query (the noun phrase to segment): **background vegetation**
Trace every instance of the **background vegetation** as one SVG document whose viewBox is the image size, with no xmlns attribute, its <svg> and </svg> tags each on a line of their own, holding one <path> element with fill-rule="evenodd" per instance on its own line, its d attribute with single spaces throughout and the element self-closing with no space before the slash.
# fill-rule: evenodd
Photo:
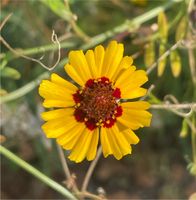
<svg viewBox="0 0 196 200">
<path fill-rule="evenodd" d="M 1 135 L 0 139 L 2 144 L 0 151 L 3 155 L 1 159 L 1 199 L 42 199 L 77 198 L 88 197 L 92 199 L 180 199 L 195 198 L 196 192 L 196 120 L 195 116 L 196 106 L 196 69 L 195 65 L 196 29 L 196 6 L 194 0 L 63 0 L 1 0 L 1 34 L 0 38 L 1 44 L 0 65 L 1 87 L 0 93 L 1 99 Z M 142 141 L 133 148 L 133 154 L 118 161 L 111 157 L 107 158 L 99 157 L 94 169 L 92 164 L 86 161 L 80 164 L 76 164 L 69 161 L 65 162 L 62 150 L 57 147 L 54 141 L 46 139 L 40 127 L 43 122 L 40 118 L 40 114 L 43 110 L 42 101 L 38 94 L 37 87 L 43 78 L 48 78 L 51 71 L 55 71 L 67 78 L 63 71 L 69 51 L 73 49 L 85 49 L 92 48 L 97 44 L 106 45 L 112 38 L 125 44 L 125 54 L 133 56 L 135 65 L 139 68 L 147 70 L 149 77 L 149 81 L 146 87 L 150 89 L 146 98 L 152 103 L 151 111 L 153 115 L 151 128 L 136 131 Z M 87 190 L 78 190 L 89 177 L 90 181 Z M 65 167 L 68 163 L 69 170 Z"/>
</svg>

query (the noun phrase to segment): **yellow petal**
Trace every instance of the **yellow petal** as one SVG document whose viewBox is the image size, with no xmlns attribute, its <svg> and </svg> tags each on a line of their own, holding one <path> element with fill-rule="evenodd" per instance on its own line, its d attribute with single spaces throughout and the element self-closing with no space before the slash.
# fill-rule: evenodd
<svg viewBox="0 0 196 200">
<path fill-rule="evenodd" d="M 89 68 L 84 54 L 82 50 L 78 50 L 80 51 L 72 51 L 70 52 L 68 58 L 69 56 L 69 61 L 70 63 L 73 67 L 79 74 L 84 82 L 85 82 L 91 78 L 91 73 Z"/>
<path fill-rule="evenodd" d="M 118 78 L 115 84 L 115 86 L 119 87 L 121 89 L 130 91 L 135 88 L 138 87 L 139 87 L 144 84 L 144 83 L 148 81 L 148 78 L 145 71 L 143 70 L 139 70 L 135 71 L 131 70 L 125 70 L 124 73 L 121 74 L 121 77 Z"/>
<path fill-rule="evenodd" d="M 78 88 L 74 85 L 61 77 L 58 75 L 54 73 L 52 73 L 51 76 L 51 80 L 52 82 L 64 87 L 66 87 L 66 89 L 70 90 L 74 93 Z"/>
<path fill-rule="evenodd" d="M 43 103 L 43 106 L 46 108 L 58 108 L 67 107 L 65 108 L 70 107 L 75 105 L 75 104 L 73 100 L 65 100 L 67 101 L 63 100 L 59 100 L 45 99 Z"/>
<path fill-rule="evenodd" d="M 75 125 L 71 128 L 67 129 L 67 131 L 59 137 L 58 136 L 57 142 L 62 146 L 63 146 L 64 149 L 68 150 L 72 149 L 85 129 L 86 128 L 84 124 L 82 123 L 75 123 Z"/>
<path fill-rule="evenodd" d="M 132 130 L 128 129 L 126 131 L 125 129 L 122 133 L 126 139 L 129 143 L 130 144 L 137 144 L 139 141 L 139 139 Z"/>
<path fill-rule="evenodd" d="M 115 83 L 118 78 L 118 77 L 122 77 L 119 75 L 121 74 L 123 70 L 127 70 L 129 68 L 128 72 L 129 70 L 129 74 L 131 69 L 132 70 L 134 71 L 136 68 L 133 66 L 131 66 L 133 62 L 133 61 L 132 57 L 128 56 L 124 56 L 126 57 L 123 57 L 118 67 L 117 67 L 116 71 L 112 77 L 111 76 L 111 81 L 112 79 Z"/>
<path fill-rule="evenodd" d="M 96 155 L 98 142 L 99 140 L 99 129 L 97 129 L 91 134 L 93 134 L 92 139 L 90 144 L 89 149 L 87 153 L 87 160 L 88 160 L 90 161 L 94 159 Z"/>
<path fill-rule="evenodd" d="M 116 41 L 111 41 L 113 42 L 110 42 L 107 48 L 106 49 L 106 50 L 103 63 L 102 72 L 102 76 L 106 76 L 107 73 L 109 69 L 110 68 L 112 67 L 111 64 L 115 56 L 117 49 L 118 45 Z"/>
<path fill-rule="evenodd" d="M 59 118 L 63 118 L 65 116 L 69 116 L 73 115 L 74 110 L 72 109 L 74 108 L 66 108 L 64 109 L 58 109 L 54 110 L 41 113 L 41 115 L 42 119 L 46 121 Z"/>
<path fill-rule="evenodd" d="M 149 108 L 150 106 L 151 105 L 147 102 L 145 101 L 138 101 L 134 102 L 128 102 L 122 103 L 123 108 L 127 109 L 136 110 L 145 110 Z"/>
<path fill-rule="evenodd" d="M 132 99 L 144 96 L 145 94 L 146 96 L 147 90 L 148 89 L 142 88 L 136 88 L 130 91 L 125 90 L 121 88 L 121 98 L 124 99 Z"/>
<path fill-rule="evenodd" d="M 110 128 L 108 128 L 107 132 L 110 146 L 111 148 L 112 153 L 117 160 L 121 159 L 123 155 L 122 154 L 117 142 L 116 137 L 115 137 L 112 129 Z"/>
<path fill-rule="evenodd" d="M 142 127 L 146 126 L 150 126 L 150 124 L 152 116 L 150 113 L 144 110 L 141 110 L 131 109 L 123 106 L 123 104 L 122 104 L 123 112 L 122 116 L 116 119 L 125 125 L 129 128 L 133 129 L 134 130 L 132 127 L 133 123 L 134 124 L 137 126 Z"/>
<path fill-rule="evenodd" d="M 95 60 L 94 52 L 92 50 L 88 50 L 85 55 L 87 63 L 88 63 L 89 68 L 91 72 L 92 78 L 98 78 L 98 69 L 96 65 Z"/>
<path fill-rule="evenodd" d="M 70 90 L 65 87 L 52 82 L 47 80 L 43 80 L 40 85 L 39 90 L 39 95 L 48 100 L 56 100 L 61 101 L 68 102 L 72 101 L 74 106 L 73 96 L 72 98 L 73 91 Z"/>
<path fill-rule="evenodd" d="M 80 162 L 85 158 L 90 145 L 93 134 L 93 132 L 87 129 L 85 129 L 81 136 L 79 140 L 75 145 L 72 150 L 70 156 L 68 158 L 71 160 L 76 162 L 76 163 Z"/>
<path fill-rule="evenodd" d="M 125 117 L 127 118 L 120 116 L 122 117 L 118 117 L 117 119 L 117 123 L 122 124 L 122 126 L 126 127 L 126 129 L 129 128 L 133 130 L 136 130 L 140 128 L 140 127 L 144 127 L 139 124 L 139 123 L 129 119 L 129 117 Z"/>
<path fill-rule="evenodd" d="M 104 156 L 105 157 L 106 157 L 111 154 L 112 154 L 112 150 L 110 145 L 110 141 L 109 143 L 110 139 L 108 137 L 108 133 L 106 128 L 101 128 L 100 138 L 103 152 Z"/>
<path fill-rule="evenodd" d="M 66 72 L 70 77 L 71 78 L 78 84 L 81 86 L 84 86 L 86 82 L 86 80 L 82 79 L 82 77 L 80 75 L 79 71 L 76 70 L 78 69 L 76 69 L 72 66 L 68 64 L 66 64 L 64 68 Z"/>
<path fill-rule="evenodd" d="M 57 118 L 59 119 L 54 119 L 47 122 L 42 126 L 42 128 L 44 132 L 48 138 L 55 138 L 59 137 L 64 134 L 68 131 L 70 131 L 77 123 L 75 119 L 74 118 L 74 117 L 69 116 L 65 116 L 65 117 L 61 119 Z"/>
<path fill-rule="evenodd" d="M 124 48 L 123 44 L 118 44 L 114 55 L 113 56 L 111 62 L 110 60 L 110 64 L 108 61 L 108 69 L 106 74 L 105 75 L 109 78 L 111 79 L 116 72 L 119 68 L 119 65 L 123 57 Z M 107 53 L 107 50 L 106 51 Z"/>
<path fill-rule="evenodd" d="M 105 51 L 103 47 L 103 46 L 100 45 L 96 47 L 94 51 L 95 58 L 95 62 L 97 67 L 98 77 L 102 76 L 101 75 L 101 72 L 103 64 L 104 57 L 105 55 Z"/>
<path fill-rule="evenodd" d="M 112 128 L 111 126 L 111 131 L 116 140 L 116 142 L 118 145 L 122 155 L 123 156 L 131 153 L 131 149 L 132 151 L 131 147 L 123 133 L 119 131 L 117 126 L 115 124 Z"/>
</svg>

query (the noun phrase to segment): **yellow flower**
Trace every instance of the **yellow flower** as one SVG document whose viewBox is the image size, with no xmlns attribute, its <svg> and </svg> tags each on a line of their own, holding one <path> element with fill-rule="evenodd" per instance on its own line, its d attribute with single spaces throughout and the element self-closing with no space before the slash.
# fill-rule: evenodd
<svg viewBox="0 0 196 200">
<path fill-rule="evenodd" d="M 51 80 L 43 80 L 39 88 L 39 93 L 44 99 L 43 106 L 47 108 L 55 108 L 57 109 L 42 113 L 43 120 L 48 121 L 41 127 L 48 138 L 56 138 L 58 144 L 67 150 L 71 150 L 69 157 L 72 161 L 80 162 L 86 158 L 90 161 L 95 158 L 99 141 L 100 140 L 104 156 L 112 155 L 119 160 L 125 155 L 130 154 L 132 150 L 130 145 L 139 143 L 139 139 L 133 131 L 141 127 L 150 126 L 151 117 L 150 113 L 145 110 L 151 105 L 144 101 L 137 101 L 125 102 L 124 99 L 134 99 L 145 95 L 147 90 L 141 87 L 148 79 L 144 70 L 136 70 L 136 67 L 132 65 L 133 61 L 131 57 L 127 56 L 123 57 L 124 48 L 122 44 L 112 41 L 105 50 L 100 44 L 94 50 L 89 50 L 84 54 L 82 50 L 69 52 L 69 64 L 65 64 L 65 70 L 75 83 L 74 85 L 53 72 L 51 76 Z"/>
</svg>

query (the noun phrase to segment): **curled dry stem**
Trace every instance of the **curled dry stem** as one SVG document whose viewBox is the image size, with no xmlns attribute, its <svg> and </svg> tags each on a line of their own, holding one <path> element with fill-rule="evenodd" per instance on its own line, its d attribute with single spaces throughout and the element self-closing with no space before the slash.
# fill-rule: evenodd
<svg viewBox="0 0 196 200">
<path fill-rule="evenodd" d="M 101 145 L 98 149 L 96 158 L 94 158 L 96 159 L 92 161 L 88 170 L 84 179 L 81 190 L 82 192 L 86 192 L 90 179 L 95 168 L 100 157 L 102 153 L 102 150 Z"/>
<path fill-rule="evenodd" d="M 11 13 L 7 15 L 0 25 L 0 32 L 4 26 L 12 15 L 14 13 Z"/>
<path fill-rule="evenodd" d="M 56 143 L 58 152 L 61 162 L 66 178 L 67 179 L 65 183 L 66 183 L 66 184 L 69 189 L 73 189 L 74 193 L 76 193 L 76 195 L 79 191 L 75 181 L 75 176 L 74 178 L 70 171 L 68 165 L 63 151 L 61 147 L 57 144 Z"/>
<path fill-rule="evenodd" d="M 10 46 L 5 39 L 1 36 L 0 35 L 0 40 L 13 54 L 17 54 L 16 55 L 31 61 L 35 62 L 39 64 L 44 68 L 50 71 L 51 71 L 57 66 L 60 61 L 61 54 L 60 51 L 61 48 L 60 43 L 58 40 L 57 36 L 54 31 L 54 29 L 52 33 L 51 39 L 53 43 L 58 45 L 58 57 L 56 63 L 51 67 L 46 66 L 46 65 L 41 62 L 41 59 L 38 59 L 32 58 L 28 56 L 24 55 Z M 43 57 L 44 56 L 40 57 L 43 58 Z M 2 28 L 2 25 L 1 26 Z"/>
</svg>

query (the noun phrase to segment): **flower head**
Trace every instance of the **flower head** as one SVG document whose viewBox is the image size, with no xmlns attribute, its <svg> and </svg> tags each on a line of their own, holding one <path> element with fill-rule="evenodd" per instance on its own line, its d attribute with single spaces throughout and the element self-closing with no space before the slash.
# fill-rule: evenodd
<svg viewBox="0 0 196 200">
<path fill-rule="evenodd" d="M 103 153 L 105 157 L 112 154 L 117 159 L 121 159 L 123 156 L 131 153 L 131 144 L 136 144 L 140 141 L 133 131 L 141 127 L 150 126 L 151 114 L 146 111 L 150 105 L 144 101 L 130 101 L 130 99 L 134 99 L 145 95 L 147 90 L 141 87 L 148 79 L 144 70 L 136 70 L 136 67 L 132 65 L 133 61 L 131 57 L 127 56 L 123 57 L 124 48 L 122 44 L 118 44 L 116 41 L 112 41 L 105 50 L 100 44 L 94 50 L 88 50 L 84 55 L 83 51 L 71 51 L 69 54 L 69 63 L 65 65 L 65 71 L 76 84 L 71 83 L 54 73 L 51 76 L 51 80 L 43 80 L 39 88 L 39 94 L 44 98 L 43 107 L 56 109 L 42 113 L 42 118 L 47 122 L 41 127 L 48 138 L 56 138 L 57 142 L 66 150 L 71 150 L 69 158 L 76 162 L 80 162 L 84 159 L 91 160 L 95 159 L 99 139 L 102 146 Z M 130 102 L 126 102 L 127 98 Z"/>
</svg>

